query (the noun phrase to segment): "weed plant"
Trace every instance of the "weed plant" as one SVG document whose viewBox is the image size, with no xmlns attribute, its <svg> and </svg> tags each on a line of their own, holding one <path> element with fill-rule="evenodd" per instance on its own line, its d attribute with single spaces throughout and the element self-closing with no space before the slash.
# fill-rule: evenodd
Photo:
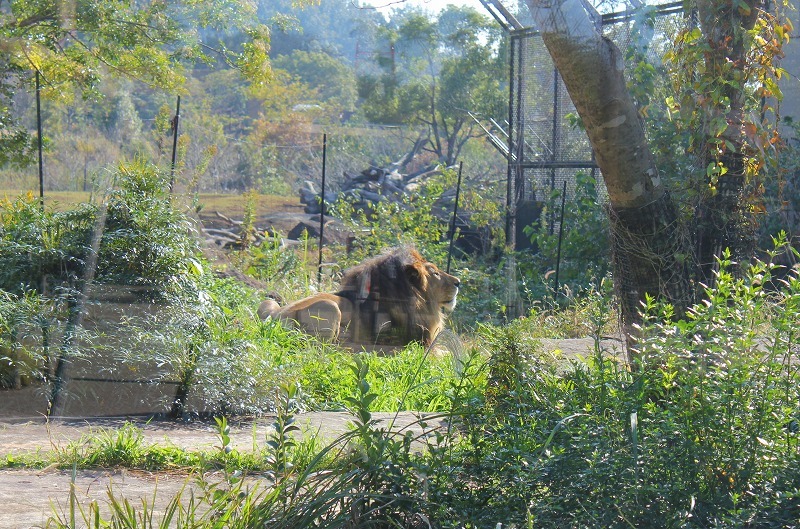
<svg viewBox="0 0 800 529">
<path fill-rule="evenodd" d="M 299 248 L 285 247 L 282 243 L 281 237 L 277 235 L 257 245 L 252 245 L 232 255 L 234 263 L 249 275 L 265 283 L 266 287 L 270 294 L 283 300 L 284 304 L 327 289 L 332 290 L 336 287 L 332 284 L 316 285 L 317 259 L 312 260 L 312 241 L 308 237 L 308 232 L 304 231 Z M 327 274 L 323 279 L 332 280 Z"/>
<path fill-rule="evenodd" d="M 204 496 L 203 512 L 216 512 L 191 527 L 212 527 L 220 519 L 232 520 L 228 527 L 435 527 L 442 528 L 513 527 L 795 527 L 800 516 L 799 398 L 796 323 L 800 317 L 800 281 L 795 274 L 779 282 L 772 280 L 773 266 L 757 262 L 742 279 L 729 274 L 730 261 L 722 260 L 716 288 L 684 320 L 674 321 L 670 306 L 648 302 L 632 370 L 609 357 L 599 337 L 609 312 L 595 311 L 591 324 L 596 340 L 586 359 L 575 358 L 566 368 L 543 357 L 525 319 L 504 327 L 482 326 L 479 333 L 482 350 L 470 353 L 462 377 L 450 380 L 448 426 L 423 434 L 381 427 L 371 416 L 381 392 L 371 382 L 372 357 L 357 355 L 349 365 L 353 389 L 342 401 L 353 414 L 352 430 L 297 464 L 292 415 L 299 392 L 284 388 L 266 462 L 271 478 L 249 493 L 236 473 L 241 462 L 227 459 L 227 482 L 201 485 L 221 492 Z"/>
<path fill-rule="evenodd" d="M 437 519 L 458 520 L 453 527 L 490 527 L 497 523 L 538 527 L 792 527 L 800 517 L 800 473 L 797 431 L 798 374 L 796 326 L 800 283 L 793 274 L 778 291 L 769 289 L 772 266 L 759 262 L 742 278 L 734 278 L 729 271 L 730 262 L 722 261 L 716 289 L 682 321 L 673 321 L 670 307 L 649 303 L 637 355 L 639 367 L 631 372 L 607 357 L 596 339 L 594 354 L 564 371 L 540 359 L 534 346 L 528 347 L 515 326 L 497 330 L 492 345 L 492 368 L 483 409 L 463 425 L 466 434 L 459 443 L 445 478 L 431 479 L 430 500 L 442 508 Z"/>
</svg>

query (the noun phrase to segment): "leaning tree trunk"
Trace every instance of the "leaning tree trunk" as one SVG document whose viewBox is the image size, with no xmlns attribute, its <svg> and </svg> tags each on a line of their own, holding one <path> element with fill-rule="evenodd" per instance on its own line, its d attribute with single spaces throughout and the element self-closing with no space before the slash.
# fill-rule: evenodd
<svg viewBox="0 0 800 529">
<path fill-rule="evenodd" d="M 614 280 L 620 299 L 624 327 L 628 338 L 632 336 L 633 327 L 640 319 L 639 312 L 642 302 L 647 295 L 665 298 L 674 304 L 679 315 L 687 306 L 691 294 L 686 263 L 688 244 L 678 220 L 677 209 L 662 181 L 647 143 L 636 106 L 628 91 L 623 73 L 623 57 L 615 45 L 598 32 L 579 0 L 567 0 L 552 3 L 530 0 L 545 44 L 584 124 L 609 193 Z"/>
</svg>

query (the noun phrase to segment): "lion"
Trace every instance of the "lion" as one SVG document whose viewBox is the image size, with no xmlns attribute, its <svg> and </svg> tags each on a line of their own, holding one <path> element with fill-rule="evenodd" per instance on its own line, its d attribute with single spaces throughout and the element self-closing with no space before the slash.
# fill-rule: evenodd
<svg viewBox="0 0 800 529">
<path fill-rule="evenodd" d="M 322 293 L 310 296 L 283 307 L 271 299 L 264 301 L 258 309 L 258 315 L 263 319 L 270 317 L 280 320 L 321 338 L 356 343 L 371 343 L 393 345 L 406 345 L 415 340 L 428 347 L 443 327 L 446 315 L 454 310 L 460 283 L 458 278 L 442 271 L 434 264 L 425 260 L 414 248 L 405 246 L 392 249 L 345 271 L 337 293 Z"/>
</svg>

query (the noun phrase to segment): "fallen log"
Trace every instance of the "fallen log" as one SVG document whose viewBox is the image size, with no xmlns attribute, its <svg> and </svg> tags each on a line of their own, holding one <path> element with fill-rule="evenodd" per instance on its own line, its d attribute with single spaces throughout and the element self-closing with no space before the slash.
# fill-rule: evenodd
<svg viewBox="0 0 800 529">
<path fill-rule="evenodd" d="M 223 214 L 218 211 L 215 211 L 215 215 L 226 222 L 230 225 L 235 226 L 240 226 L 242 225 L 242 221 L 237 221 L 239 220 L 232 219 Z"/>
</svg>

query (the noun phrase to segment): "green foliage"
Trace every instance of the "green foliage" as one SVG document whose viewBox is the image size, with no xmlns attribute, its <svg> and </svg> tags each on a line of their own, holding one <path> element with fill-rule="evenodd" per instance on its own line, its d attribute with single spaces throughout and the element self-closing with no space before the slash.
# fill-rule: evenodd
<svg viewBox="0 0 800 529">
<path fill-rule="evenodd" d="M 57 305 L 31 290 L 18 294 L 0 290 L 0 388 L 13 388 L 18 389 L 22 386 L 46 381 L 54 366 L 49 341 L 50 335 L 59 335 Z"/>
<path fill-rule="evenodd" d="M 350 111 L 354 110 L 357 97 L 356 90 L 356 80 L 352 68 L 341 60 L 326 53 L 294 50 L 291 54 L 277 57 L 274 62 L 275 67 L 281 68 L 297 76 L 307 85 L 316 90 L 319 100 L 329 106 L 339 114 L 343 111 Z"/>
<path fill-rule="evenodd" d="M 566 288 L 572 291 L 577 291 L 588 287 L 593 282 L 606 276 L 610 271 L 610 245 L 608 227 L 607 212 L 597 193 L 597 183 L 590 173 L 580 171 L 576 173 L 574 196 L 567 199 L 563 219 L 559 274 L 559 288 Z M 523 260 L 536 268 L 532 270 L 524 270 L 524 275 L 531 277 L 538 277 L 541 270 L 551 275 L 558 265 L 559 231 L 557 226 L 561 216 L 562 189 L 553 189 L 540 216 L 539 224 L 524 227 L 524 232 L 539 251 L 528 259 Z M 541 298 L 542 294 L 528 284 L 533 299 Z"/>
<path fill-rule="evenodd" d="M 709 302 L 696 306 L 687 320 L 671 322 L 671 308 L 649 305 L 641 339 L 639 371 L 630 372 L 609 358 L 597 343 L 586 363 L 576 361 L 567 369 L 545 361 L 521 339 L 515 326 L 504 332 L 495 344 L 487 400 L 492 407 L 469 425 L 480 425 L 480 434 L 472 432 L 463 445 L 463 459 L 455 473 L 437 483 L 431 496 L 442 503 L 446 517 L 460 512 L 462 524 L 484 526 L 502 518 L 504 524 L 544 526 L 663 527 L 738 527 L 751 523 L 766 527 L 781 527 L 798 517 L 796 498 L 798 489 L 796 413 L 798 371 L 792 358 L 797 335 L 790 329 L 797 316 L 797 276 L 792 276 L 780 292 L 764 290 L 772 268 L 760 262 L 751 268 L 746 278 L 734 279 L 723 261 L 716 289 L 707 293 Z"/>
<path fill-rule="evenodd" d="M 526 326 L 529 333 L 538 338 L 580 338 L 589 336 L 612 335 L 619 333 L 619 317 L 613 293 L 613 285 L 610 277 L 605 277 L 598 283 L 592 283 L 588 287 L 577 292 L 573 292 L 565 288 L 563 292 L 555 293 L 549 290 L 550 296 L 538 299 L 530 304 Z"/>
<path fill-rule="evenodd" d="M 105 225 L 98 228 L 102 230 L 97 276 L 100 281 L 149 286 L 167 291 L 177 291 L 183 288 L 183 282 L 196 271 L 199 247 L 188 219 L 173 206 L 168 191 L 169 183 L 166 175 L 151 164 L 138 159 L 131 162 L 122 162 L 118 167 L 115 181 L 116 187 L 109 193 Z"/>
<path fill-rule="evenodd" d="M 100 281 L 153 286 L 160 289 L 172 289 L 180 277 L 190 273 L 191 261 L 199 250 L 196 241 L 191 235 L 189 221 L 172 207 L 164 177 L 153 165 L 137 160 L 129 163 L 119 163 L 115 177 L 117 187 L 108 195 L 106 205 L 81 204 L 75 209 L 54 212 L 43 209 L 31 194 L 2 203 L 3 214 L 0 220 L 0 236 L 3 242 L 0 252 L 0 289 L 16 292 L 33 289 L 41 290 L 44 279 L 51 283 L 73 285 L 89 272 L 85 268 L 94 239 L 100 239 L 96 278 Z"/>
<path fill-rule="evenodd" d="M 273 387 L 281 381 L 281 366 L 272 362 L 282 348 L 300 347 L 303 337 L 279 327 L 275 322 L 261 322 L 252 314 L 258 303 L 253 294 L 234 281 L 214 278 L 207 274 L 199 277 L 194 287 L 183 292 L 182 296 L 173 298 L 152 314 L 127 321 L 129 340 L 115 352 L 119 366 L 133 365 L 160 366 L 153 377 L 157 380 L 178 381 L 187 394 L 189 390 L 202 402 L 202 409 L 222 414 L 239 413 L 258 413 L 273 408 Z M 181 415 L 197 410 L 187 407 L 185 394 L 183 400 L 172 403 L 172 414 Z"/>
<path fill-rule="evenodd" d="M 50 382 L 57 370 L 57 363 L 85 356 L 86 349 L 101 350 L 102 346 L 79 324 L 85 305 L 88 283 L 119 283 L 146 287 L 148 298 L 159 298 L 182 292 L 192 283 L 199 267 L 197 240 L 191 235 L 189 221 L 172 207 L 163 177 L 153 166 L 140 161 L 120 164 L 117 173 L 117 188 L 111 192 L 102 206 L 83 204 L 74 209 L 54 212 L 42 208 L 31 195 L 4 202 L 0 233 L 3 243 L 0 247 L 0 289 L 5 323 L 2 334 L 9 348 L 2 353 L 4 385 L 18 386 L 31 379 Z M 83 343 L 76 347 L 78 337 Z"/>
<path fill-rule="evenodd" d="M 0 39 L 4 42 L 0 59 L 7 74 L 0 84 L 0 120 L 11 133 L 3 135 L 0 166 L 10 162 L 22 163 L 26 154 L 31 152 L 27 136 L 11 112 L 11 100 L 18 87 L 33 84 L 29 72 L 40 71 L 44 98 L 57 99 L 74 95 L 70 87 L 76 87 L 88 97 L 98 96 L 99 81 L 109 72 L 142 81 L 149 85 L 174 90 L 185 82 L 185 66 L 198 61 L 210 62 L 209 45 L 198 30 L 205 28 L 223 32 L 235 28 L 244 30 L 249 37 L 239 50 L 227 49 L 221 41 L 214 51 L 225 61 L 237 64 L 243 72 L 259 82 L 268 77 L 269 30 L 255 21 L 254 5 L 247 2 L 177 2 L 101 3 L 79 0 L 70 2 L 13 0 L 0 27 Z"/>
<path fill-rule="evenodd" d="M 298 251 L 284 247 L 280 236 L 276 235 L 259 245 L 254 245 L 234 255 L 234 261 L 249 275 L 266 283 L 271 291 L 292 301 L 300 298 L 311 293 L 311 267 L 308 249 L 309 239 L 302 240 L 302 246 Z"/>
<path fill-rule="evenodd" d="M 506 278 L 496 271 L 505 269 L 503 261 L 497 262 L 492 256 L 482 260 L 471 263 L 469 268 L 464 267 L 455 268 L 452 272 L 460 278 L 461 284 L 459 288 L 457 308 L 448 320 L 455 328 L 473 331 L 475 327 L 483 323 L 499 323 L 504 313 L 504 294 L 507 283 Z"/>
<path fill-rule="evenodd" d="M 664 55 L 675 92 L 667 101 L 671 118 L 692 133 L 686 151 L 704 153 L 710 161 L 707 172 L 712 186 L 716 186 L 718 179 L 728 170 L 720 162 L 726 152 L 740 152 L 751 157 L 750 172 L 764 164 L 774 155 L 775 131 L 766 120 L 745 115 L 743 125 L 746 139 L 739 138 L 740 133 L 729 130 L 728 116 L 743 105 L 746 110 L 765 112 L 764 102 L 768 97 L 780 101 L 782 94 L 777 81 L 785 73 L 774 61 L 783 55 L 782 46 L 787 42 L 791 24 L 782 22 L 779 15 L 759 10 L 758 18 L 751 16 L 751 8 L 747 2 L 740 2 L 730 19 L 728 4 L 719 2 L 708 2 L 701 27 L 687 28 L 676 36 L 674 48 Z M 710 31 L 705 25 L 717 19 L 721 22 L 715 31 L 725 39 L 707 38 L 702 31 Z"/>
<path fill-rule="evenodd" d="M 296 404 L 295 400 L 298 390 L 298 386 L 293 384 L 285 384 L 280 387 L 281 394 L 273 429 L 267 440 L 267 445 L 271 450 L 266 462 L 270 469 L 270 476 L 278 486 L 291 476 L 294 465 L 290 457 L 299 444 L 293 434 L 301 430 L 295 423 Z"/>
<path fill-rule="evenodd" d="M 202 460 L 202 454 L 189 452 L 173 446 L 164 447 L 146 442 L 142 430 L 131 423 L 126 423 L 117 429 L 101 428 L 62 448 L 56 448 L 52 451 L 44 454 L 37 454 L 38 459 L 31 459 L 27 455 L 17 462 L 21 466 L 43 467 L 54 465 L 60 468 L 91 469 L 100 468 L 133 468 L 154 471 L 183 468 L 199 467 Z M 8 464 L 9 469 L 15 465 Z"/>
<path fill-rule="evenodd" d="M 451 355 L 431 356 L 421 346 L 411 345 L 390 355 L 361 352 L 355 357 L 369 370 L 366 379 L 377 395 L 373 405 L 376 410 L 387 411 L 417 410 L 422 411 L 444 411 L 448 405 L 447 392 L 454 379 L 459 377 Z M 316 352 L 312 349 L 285 353 L 279 360 L 286 374 L 296 381 L 302 389 L 302 396 L 299 400 L 310 409 L 339 409 L 353 397 L 353 374 L 349 367 L 353 360 L 353 352 L 336 348 L 320 346 Z"/>
<path fill-rule="evenodd" d="M 770 248 L 772 238 L 778 237 L 781 232 L 786 232 L 791 240 L 800 232 L 800 219 L 795 212 L 800 211 L 800 195 L 797 191 L 800 180 L 800 150 L 795 142 L 789 142 L 779 153 L 778 167 L 768 173 L 769 177 L 765 179 L 764 200 L 765 211 L 760 224 L 760 240 L 759 248 Z M 800 130 L 800 123 L 790 119 L 786 119 L 784 125 L 791 128 L 792 133 L 796 138 Z"/>
<path fill-rule="evenodd" d="M 20 293 L 29 290 L 38 290 L 42 288 L 42 278 L 47 277 L 57 282 L 74 283 L 83 271 L 82 265 L 87 256 L 95 212 L 91 206 L 86 205 L 69 212 L 45 211 L 31 193 L 12 200 L 6 198 L 2 204 L 2 216 L 0 220 L 0 288 L 7 291 Z"/>
</svg>

